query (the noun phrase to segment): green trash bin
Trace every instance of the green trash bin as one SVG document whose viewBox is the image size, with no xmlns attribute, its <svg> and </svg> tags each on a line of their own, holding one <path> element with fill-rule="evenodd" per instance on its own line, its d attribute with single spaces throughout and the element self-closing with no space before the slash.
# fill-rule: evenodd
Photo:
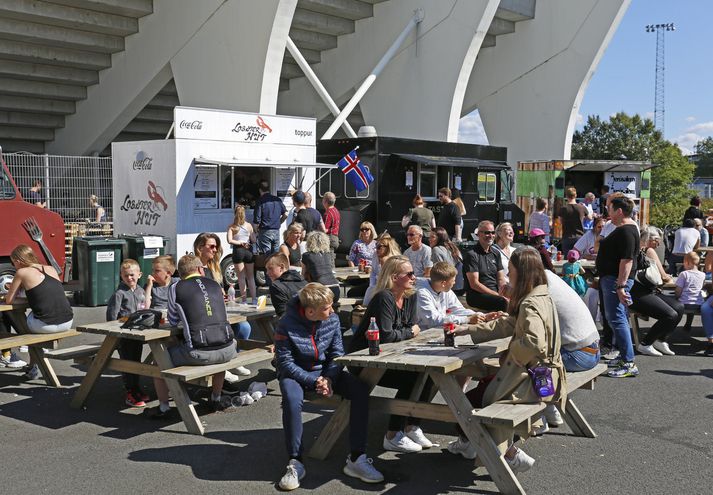
<svg viewBox="0 0 713 495">
<path fill-rule="evenodd" d="M 74 240 L 73 257 L 76 261 L 72 268 L 74 273 L 77 273 L 82 289 L 79 293 L 75 293 L 75 302 L 87 306 L 93 307 L 107 304 L 108 300 L 117 288 L 120 281 L 120 269 L 122 250 L 126 243 L 123 239 L 108 237 L 76 237 Z"/>
<path fill-rule="evenodd" d="M 143 287 L 147 281 L 147 277 L 152 273 L 152 267 L 153 259 L 161 255 L 165 254 L 165 249 L 168 242 L 169 238 L 159 235 L 140 233 L 142 234 L 122 234 L 118 237 L 126 242 L 122 255 L 122 260 L 128 258 L 136 260 L 139 264 L 143 276 L 139 279 L 138 286 Z"/>
</svg>

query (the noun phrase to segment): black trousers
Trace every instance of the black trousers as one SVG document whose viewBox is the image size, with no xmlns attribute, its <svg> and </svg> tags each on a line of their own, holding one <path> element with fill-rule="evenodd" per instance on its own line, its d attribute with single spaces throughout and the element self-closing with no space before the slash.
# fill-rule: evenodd
<svg viewBox="0 0 713 495">
<path fill-rule="evenodd" d="M 417 380 L 418 373 L 406 371 L 387 370 L 377 385 L 384 387 L 397 389 L 396 399 L 408 400 L 412 393 Z M 416 425 L 420 424 L 420 419 L 395 415 L 391 415 L 389 421 L 388 431 L 403 431 L 406 425 Z M 429 401 L 434 384 L 429 376 L 418 401 Z"/>
<path fill-rule="evenodd" d="M 599 307 L 602 320 L 602 337 L 600 341 L 600 346 L 613 347 L 613 332 L 606 319 L 604 307 L 604 302 L 603 291 L 600 283 L 598 290 L 599 298 Z"/>
<path fill-rule="evenodd" d="M 656 340 L 665 341 L 668 336 L 673 332 L 678 325 L 684 313 L 684 305 L 673 297 L 650 291 L 639 284 L 635 283 L 631 291 L 631 295 L 633 302 L 631 309 L 641 314 L 657 320 L 643 339 L 641 343 L 644 345 L 651 345 Z"/>
<path fill-rule="evenodd" d="M 472 307 L 488 311 L 507 311 L 507 302 L 504 297 L 480 293 L 470 290 L 466 294 L 466 300 L 468 305 Z"/>
<path fill-rule="evenodd" d="M 141 362 L 141 358 L 143 349 L 143 343 L 126 339 L 121 339 L 118 348 L 118 352 L 121 359 Z M 130 392 L 139 391 L 139 375 L 127 373 L 122 373 L 122 377 L 126 391 Z"/>
</svg>

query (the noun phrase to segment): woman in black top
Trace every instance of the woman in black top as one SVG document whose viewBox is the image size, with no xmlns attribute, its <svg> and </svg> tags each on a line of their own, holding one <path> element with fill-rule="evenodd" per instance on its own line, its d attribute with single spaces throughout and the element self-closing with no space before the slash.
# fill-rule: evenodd
<svg viewBox="0 0 713 495">
<path fill-rule="evenodd" d="M 330 251 L 329 238 L 325 233 L 318 231 L 314 231 L 307 235 L 306 242 L 306 251 L 302 256 L 302 275 L 307 282 L 317 282 L 330 288 L 334 294 L 334 303 L 338 302 L 340 294 L 340 287 L 332 268 L 332 256 Z"/>
<path fill-rule="evenodd" d="M 298 268 L 301 266 L 301 255 L 300 244 L 304 231 L 303 226 L 299 223 L 292 223 L 284 233 L 284 242 L 280 247 L 278 251 L 288 257 L 291 269 Z"/>
<path fill-rule="evenodd" d="M 398 255 L 389 258 L 381 268 L 376 288 L 377 292 L 371 300 L 351 343 L 349 353 L 368 347 L 365 334 L 373 316 L 379 329 L 379 338 L 381 343 L 397 342 L 413 338 L 419 334 L 420 329 L 416 323 L 416 296 L 414 285 L 416 279 L 412 266 L 407 257 Z M 389 422 L 389 428 L 383 440 L 384 449 L 399 452 L 415 452 L 433 445 L 425 436 L 418 425 L 418 419 L 392 415 Z M 408 399 L 418 378 L 415 372 L 388 370 L 378 384 L 384 387 L 398 389 L 396 399 Z M 429 379 L 421 395 L 420 400 L 430 402 L 432 384 Z"/>
<path fill-rule="evenodd" d="M 691 206 L 686 210 L 684 214 L 683 221 L 687 219 L 694 219 L 698 218 L 702 220 L 704 219 L 703 213 L 700 209 L 701 201 L 699 196 L 695 196 L 691 198 L 690 203 Z"/>
</svg>

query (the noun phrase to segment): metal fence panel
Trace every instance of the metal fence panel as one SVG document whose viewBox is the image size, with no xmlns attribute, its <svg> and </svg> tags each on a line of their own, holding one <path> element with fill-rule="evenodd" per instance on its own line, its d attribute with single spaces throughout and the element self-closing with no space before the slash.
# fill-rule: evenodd
<svg viewBox="0 0 713 495">
<path fill-rule="evenodd" d="M 60 214 L 66 223 L 93 222 L 96 214 L 91 208 L 89 199 L 91 195 L 96 195 L 100 204 L 105 209 L 107 222 L 111 222 L 113 218 L 112 203 L 112 162 L 110 157 L 92 157 L 41 155 L 22 153 L 8 153 L 3 156 L 17 185 L 24 197 L 36 179 L 43 181 L 41 194 L 48 208 Z"/>
</svg>

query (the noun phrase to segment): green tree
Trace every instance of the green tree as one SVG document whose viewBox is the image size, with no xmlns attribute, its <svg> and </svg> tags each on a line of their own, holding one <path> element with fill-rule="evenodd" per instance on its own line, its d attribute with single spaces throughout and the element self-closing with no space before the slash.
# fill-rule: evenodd
<svg viewBox="0 0 713 495">
<path fill-rule="evenodd" d="M 572 146 L 572 158 L 577 159 L 593 159 L 608 160 L 623 159 L 645 161 L 649 161 L 659 165 L 652 170 L 650 215 L 652 224 L 662 227 L 668 224 L 679 224 L 693 192 L 689 189 L 693 178 L 694 166 L 682 154 L 678 146 L 664 139 L 660 131 L 656 129 L 651 119 L 643 119 L 638 115 L 631 116 L 621 112 L 613 116 L 607 121 L 603 121 L 597 116 L 589 116 L 583 130 L 574 132 Z"/>
<path fill-rule="evenodd" d="M 713 137 L 710 136 L 698 142 L 695 146 L 695 154 L 698 155 L 695 162 L 696 168 L 695 175 L 698 177 L 713 177 Z"/>
</svg>

